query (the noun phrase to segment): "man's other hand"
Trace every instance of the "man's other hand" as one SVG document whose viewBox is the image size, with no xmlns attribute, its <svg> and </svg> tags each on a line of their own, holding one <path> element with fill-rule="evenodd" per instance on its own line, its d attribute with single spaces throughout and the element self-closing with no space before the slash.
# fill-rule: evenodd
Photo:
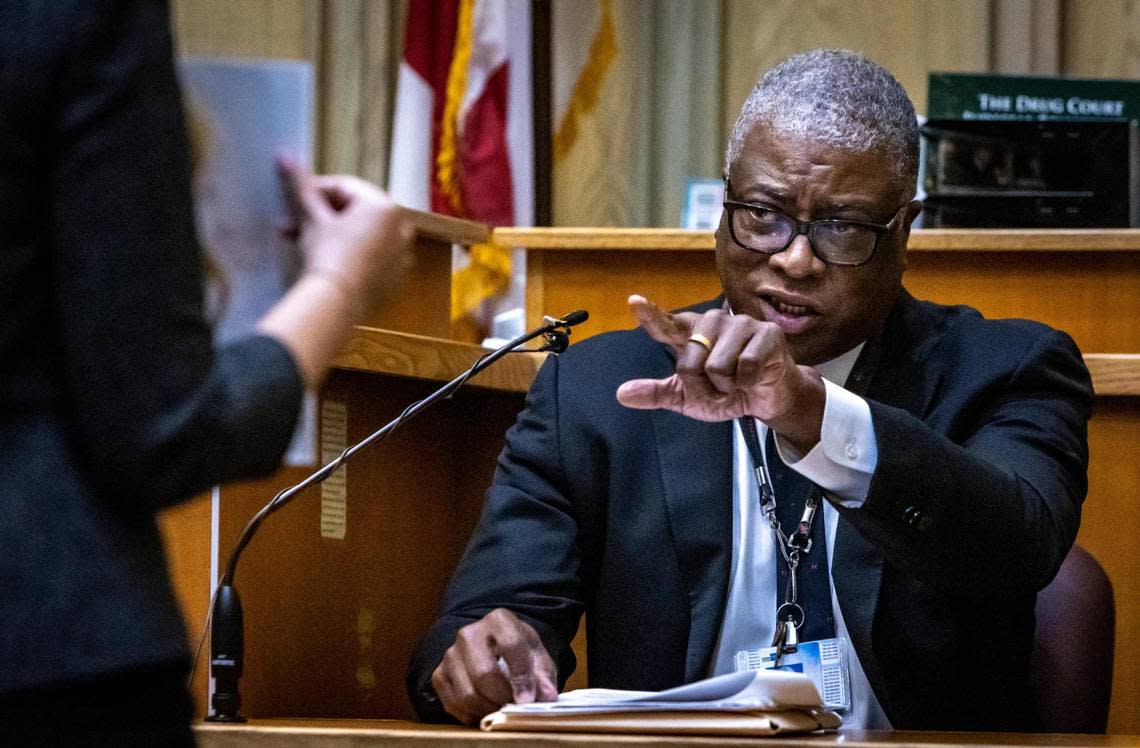
<svg viewBox="0 0 1140 748">
<path fill-rule="evenodd" d="M 441 663 L 432 674 L 431 684 L 447 712 L 466 725 L 475 726 L 486 715 L 509 703 L 525 703 L 556 700 L 558 696 L 556 668 L 534 628 L 519 619 L 507 609 L 499 608 L 459 630 L 454 644 L 447 650 Z M 500 659 L 505 663 L 506 674 L 499 664 Z"/>
<path fill-rule="evenodd" d="M 624 382 L 617 390 L 617 400 L 624 406 L 641 409 L 668 409 L 701 421 L 720 422 L 744 416 L 758 417 L 804 454 L 818 442 L 826 395 L 822 380 L 812 368 L 796 365 L 786 343 L 783 331 L 775 324 L 719 309 L 700 314 L 693 312 L 667 313 L 644 297 L 635 294 L 629 298 L 630 307 L 642 327 L 654 340 L 671 346 L 677 353 L 676 373 L 664 379 L 637 379 Z"/>
</svg>

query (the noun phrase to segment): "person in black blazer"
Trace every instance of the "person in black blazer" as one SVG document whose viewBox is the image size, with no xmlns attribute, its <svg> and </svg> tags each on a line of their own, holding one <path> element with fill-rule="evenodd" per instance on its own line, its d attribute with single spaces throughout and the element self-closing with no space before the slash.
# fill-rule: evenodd
<svg viewBox="0 0 1140 748">
<path fill-rule="evenodd" d="M 301 278 L 248 335 L 216 349 L 203 310 L 202 257 L 195 239 L 182 108 L 173 68 L 167 6 L 155 0 L 14 0 L 0 4 L 0 744 L 190 744 L 186 633 L 170 586 L 155 514 L 219 482 L 265 474 L 276 469 L 293 430 L 303 389 L 317 386 L 337 347 L 366 303 L 390 291 L 409 259 L 409 232 L 384 194 L 354 178 L 309 176 L 294 168 L 283 169 L 302 213 L 300 229 L 305 268 Z"/>
<path fill-rule="evenodd" d="M 471 722 L 508 701 L 551 700 L 576 665 L 570 643 L 585 611 L 590 686 L 655 691 L 712 674 L 727 640 L 772 615 L 773 609 L 750 618 L 732 606 L 741 544 L 734 507 L 734 419 L 755 417 L 776 435 L 780 460 L 798 468 L 823 449 L 833 461 L 860 464 L 860 449 L 875 455 L 859 489 L 818 486 L 837 516 L 829 549 L 834 600 L 874 705 L 852 714 L 849 724 L 918 729 L 1032 729 L 1037 722 L 1027 679 L 1036 591 L 1051 581 L 1074 540 L 1085 491 L 1091 383 L 1072 339 L 1037 322 L 983 319 L 975 310 L 916 301 L 901 287 L 909 226 L 922 207 L 914 198 L 918 127 L 905 93 L 887 72 L 856 53 L 822 50 L 792 57 L 765 76 L 741 111 L 728 151 L 726 209 L 717 233 L 717 261 L 725 296 L 670 315 L 637 295 L 629 300 L 642 329 L 596 335 L 543 364 L 498 462 L 485 510 L 445 597 L 442 615 L 426 633 L 407 672 L 410 698 L 423 719 Z M 847 356 L 857 360 L 840 382 L 823 381 L 817 370 Z M 870 444 L 848 439 L 832 458 L 829 438 L 870 428 Z M 839 403 L 854 401 L 862 423 L 834 425 Z"/>
</svg>

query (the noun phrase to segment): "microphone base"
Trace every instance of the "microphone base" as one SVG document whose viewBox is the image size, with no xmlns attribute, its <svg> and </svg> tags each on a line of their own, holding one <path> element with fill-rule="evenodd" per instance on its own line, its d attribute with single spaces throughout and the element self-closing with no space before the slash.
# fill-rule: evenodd
<svg viewBox="0 0 1140 748">
<path fill-rule="evenodd" d="M 205 717 L 203 721 L 214 723 L 246 723 L 247 719 L 243 716 L 239 714 L 232 715 L 226 714 L 213 714 Z"/>
</svg>

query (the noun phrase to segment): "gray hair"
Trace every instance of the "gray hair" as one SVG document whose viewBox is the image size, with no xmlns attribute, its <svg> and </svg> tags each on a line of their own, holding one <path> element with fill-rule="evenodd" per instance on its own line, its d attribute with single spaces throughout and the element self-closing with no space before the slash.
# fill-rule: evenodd
<svg viewBox="0 0 1140 748">
<path fill-rule="evenodd" d="M 855 152 L 882 151 L 891 158 L 895 177 L 910 197 L 917 186 L 919 151 L 919 130 L 914 108 L 905 90 L 889 72 L 866 56 L 850 50 L 818 49 L 801 53 L 788 58 L 766 73 L 747 98 L 733 127 L 728 143 L 725 170 L 741 156 L 744 140 L 757 126 L 769 127 L 780 133 L 800 137 Z"/>
</svg>

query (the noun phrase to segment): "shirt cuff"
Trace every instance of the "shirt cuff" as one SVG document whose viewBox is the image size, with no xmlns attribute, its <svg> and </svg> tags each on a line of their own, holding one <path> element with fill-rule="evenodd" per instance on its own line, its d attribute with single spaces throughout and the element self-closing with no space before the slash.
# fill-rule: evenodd
<svg viewBox="0 0 1140 748">
<path fill-rule="evenodd" d="M 873 474 L 877 466 L 877 444 L 869 405 L 863 398 L 825 379 L 824 383 L 826 392 L 820 440 L 806 455 L 800 456 L 792 445 L 777 435 L 775 442 L 781 459 L 789 466 L 835 497 L 841 506 L 851 509 L 860 508 L 866 499 Z"/>
</svg>

